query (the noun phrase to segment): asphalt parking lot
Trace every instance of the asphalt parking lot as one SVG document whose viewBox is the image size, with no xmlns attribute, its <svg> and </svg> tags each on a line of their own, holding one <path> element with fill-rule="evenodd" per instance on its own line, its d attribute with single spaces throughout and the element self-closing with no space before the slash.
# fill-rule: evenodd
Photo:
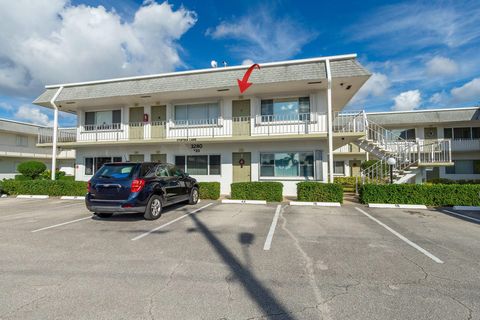
<svg viewBox="0 0 480 320">
<path fill-rule="evenodd" d="M 285 204 L 243 205 L 204 201 L 194 206 L 181 205 L 168 208 L 158 221 L 144 221 L 142 215 L 120 215 L 107 219 L 92 218 L 82 201 L 48 200 L 24 200 L 7 198 L 0 201 L 0 319 L 480 319 L 480 222 L 439 210 L 371 209 L 361 205 L 345 205 L 339 208 L 315 207 L 292 207 Z M 467 215 L 480 220 L 479 215 L 472 212 Z"/>
</svg>

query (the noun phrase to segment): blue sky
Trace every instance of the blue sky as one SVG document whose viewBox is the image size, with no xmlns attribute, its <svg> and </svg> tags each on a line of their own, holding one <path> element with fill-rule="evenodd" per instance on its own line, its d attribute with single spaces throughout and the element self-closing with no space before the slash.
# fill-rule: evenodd
<svg viewBox="0 0 480 320">
<path fill-rule="evenodd" d="M 262 62 L 350 53 L 357 53 L 360 61 L 374 74 L 350 104 L 349 108 L 376 111 L 472 106 L 480 103 L 480 1 L 387 1 L 213 1 L 172 1 L 166 2 L 123 0 L 38 0 L 33 3 L 27 0 L 19 0 L 0 4 L 0 113 L 0 117 L 49 125 L 53 116 L 49 110 L 32 106 L 31 101 L 41 93 L 45 84 L 82 81 L 105 78 L 209 67 L 211 59 L 234 65 L 251 62 Z M 73 125 L 76 117 L 62 114 L 60 121 L 62 125 Z"/>
</svg>

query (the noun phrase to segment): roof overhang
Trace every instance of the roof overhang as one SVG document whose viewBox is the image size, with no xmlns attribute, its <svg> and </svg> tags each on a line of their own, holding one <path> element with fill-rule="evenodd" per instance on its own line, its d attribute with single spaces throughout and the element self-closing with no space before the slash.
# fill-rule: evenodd
<svg viewBox="0 0 480 320">
<path fill-rule="evenodd" d="M 64 88 L 55 101 L 62 111 L 75 113 L 77 108 L 82 106 L 109 105 L 113 103 L 133 104 L 132 103 L 147 104 L 166 103 L 180 99 L 199 99 L 213 97 L 241 96 L 237 86 L 237 79 L 241 79 L 248 66 L 235 66 L 231 67 L 204 69 L 126 78 L 111 79 L 78 83 L 62 84 L 46 86 L 46 91 L 32 103 L 50 108 L 50 101 L 60 86 Z M 347 55 L 324 57 L 261 64 L 261 70 L 253 72 L 249 81 L 255 84 L 248 89 L 248 96 L 260 95 L 264 93 L 282 93 L 319 90 L 327 88 L 326 61 L 329 60 L 331 65 L 334 109 L 341 109 L 353 96 L 368 79 L 371 74 L 357 62 L 355 54 Z"/>
</svg>

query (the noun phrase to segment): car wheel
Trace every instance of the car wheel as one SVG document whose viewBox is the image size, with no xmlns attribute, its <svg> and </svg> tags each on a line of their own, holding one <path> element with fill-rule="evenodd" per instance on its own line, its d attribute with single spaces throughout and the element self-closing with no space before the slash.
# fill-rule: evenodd
<svg viewBox="0 0 480 320">
<path fill-rule="evenodd" d="M 147 205 L 146 212 L 145 210 L 144 218 L 147 220 L 153 220 L 157 219 L 161 216 L 162 210 L 162 200 L 160 196 L 156 195 L 152 195 Z"/>
<path fill-rule="evenodd" d="M 199 197 L 199 192 L 198 188 L 195 187 L 191 189 L 189 200 L 189 204 L 193 205 L 198 203 Z"/>
<path fill-rule="evenodd" d="M 109 218 L 113 216 L 113 213 L 103 213 L 95 212 L 94 214 L 99 217 L 102 218 Z"/>
</svg>

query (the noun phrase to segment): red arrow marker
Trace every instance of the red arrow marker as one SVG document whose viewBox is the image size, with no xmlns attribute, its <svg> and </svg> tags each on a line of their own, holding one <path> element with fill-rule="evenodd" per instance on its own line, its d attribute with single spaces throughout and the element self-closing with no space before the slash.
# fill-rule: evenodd
<svg viewBox="0 0 480 320">
<path fill-rule="evenodd" d="M 237 80 L 240 92 L 241 93 L 242 93 L 248 89 L 251 85 L 253 83 L 248 82 L 248 80 L 254 68 L 256 68 L 260 69 L 260 66 L 257 64 L 252 64 L 254 65 L 250 66 L 244 75 L 242 80 L 238 79 Z"/>
</svg>

